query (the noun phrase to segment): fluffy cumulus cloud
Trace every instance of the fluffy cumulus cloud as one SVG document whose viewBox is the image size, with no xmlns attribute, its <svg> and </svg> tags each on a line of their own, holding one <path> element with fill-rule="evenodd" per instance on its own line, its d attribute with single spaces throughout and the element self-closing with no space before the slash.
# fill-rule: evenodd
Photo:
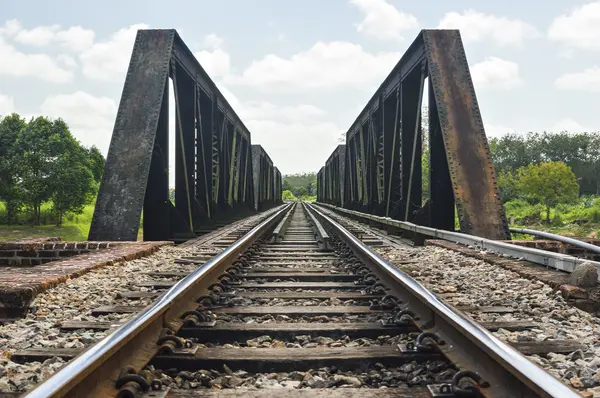
<svg viewBox="0 0 600 398">
<path fill-rule="evenodd" d="M 52 96 L 45 99 L 40 108 L 42 114 L 54 118 L 62 118 L 69 126 L 71 131 L 77 139 L 87 146 L 96 145 L 102 152 L 106 154 L 111 137 L 117 109 L 116 103 L 113 99 L 105 97 L 98 97 L 83 91 L 78 91 L 71 94 L 64 94 Z"/>
<path fill-rule="evenodd" d="M 272 54 L 267 55 L 262 59 L 254 61 L 239 75 L 228 76 L 224 81 L 231 85 L 244 85 L 254 87 L 264 91 L 293 93 L 327 89 L 336 89 L 341 87 L 374 89 L 374 85 L 380 83 L 400 58 L 401 53 L 393 52 L 371 53 L 364 50 L 360 45 L 342 41 L 326 42 L 319 41 L 309 49 L 295 54 L 287 58 Z"/>
<path fill-rule="evenodd" d="M 73 75 L 72 71 L 61 66 L 56 59 L 46 54 L 40 53 L 25 53 L 18 50 L 0 35 L 0 75 L 16 77 L 27 77 L 36 78 L 51 83 L 59 84 L 68 82 L 72 79 Z"/>
<path fill-rule="evenodd" d="M 518 87 L 522 82 L 522 81 L 519 75 L 519 65 L 514 62 L 505 60 L 495 57 L 490 57 L 470 67 L 473 81 L 476 89 L 481 88 L 487 88 L 510 89 Z"/>
<path fill-rule="evenodd" d="M 82 73 L 88 78 L 96 80 L 119 82 L 124 81 L 124 79 L 131 56 L 136 35 L 138 30 L 148 28 L 147 24 L 136 24 L 121 29 L 114 33 L 106 40 L 96 42 L 90 47 L 81 52 L 79 56 L 82 66 Z"/>
<path fill-rule="evenodd" d="M 486 40 L 490 40 L 500 46 L 507 46 L 522 45 L 526 39 L 539 36 L 539 33 L 535 27 L 519 19 L 511 19 L 483 13 L 470 9 L 462 13 L 456 12 L 449 12 L 444 15 L 439 24 L 438 29 L 460 29 L 462 39 L 466 42 L 480 42 Z"/>
<path fill-rule="evenodd" d="M 418 21 L 416 17 L 410 14 L 402 12 L 397 9 L 385 0 L 350 0 L 350 4 L 354 5 L 364 14 L 364 18 L 356 27 L 358 32 L 384 40 L 403 40 L 402 33 L 412 30 L 418 29 Z"/>
<path fill-rule="evenodd" d="M 93 43 L 94 37 L 94 31 L 80 26 L 74 26 L 64 29 L 59 25 L 38 26 L 31 29 L 24 28 L 18 20 L 10 20 L 5 23 L 4 28 L 0 28 L 0 33 L 12 38 L 15 42 L 31 46 L 40 47 L 57 44 L 64 49 L 76 52 L 82 51 Z"/>
<path fill-rule="evenodd" d="M 16 110 L 13 97 L 6 95 L 0 94 L 0 117 L 13 112 Z"/>
<path fill-rule="evenodd" d="M 600 50 L 600 0 L 573 8 L 569 13 L 561 15 L 553 20 L 548 30 L 548 37 L 549 39 L 562 45 L 567 49 L 575 49 L 591 51 L 596 51 Z"/>
<path fill-rule="evenodd" d="M 569 73 L 562 75 L 555 80 L 555 86 L 557 89 L 569 91 L 579 91 L 600 92 L 600 67 L 594 66 L 581 72 Z"/>
</svg>

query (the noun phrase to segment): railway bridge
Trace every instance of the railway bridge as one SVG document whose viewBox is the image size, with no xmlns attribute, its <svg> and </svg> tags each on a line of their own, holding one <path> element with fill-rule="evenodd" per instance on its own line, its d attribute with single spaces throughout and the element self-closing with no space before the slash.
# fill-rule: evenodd
<svg viewBox="0 0 600 398">
<path fill-rule="evenodd" d="M 136 37 L 87 242 L 9 243 L 0 247 L 0 259 L 10 265 L 0 277 L 0 395 L 36 397 L 242 397 L 269 398 L 276 394 L 297 398 L 324 397 L 408 398 L 413 397 L 590 397 L 600 391 L 598 344 L 600 302 L 597 289 L 600 249 L 596 244 L 544 234 L 563 243 L 544 247 L 511 240 L 463 44 L 457 30 L 422 30 L 371 98 L 318 173 L 318 202 L 282 201 L 282 175 L 262 146 L 253 143 L 251 134 L 175 30 L 139 30 Z M 175 136 L 175 202 L 169 199 L 169 140 Z M 169 92 L 174 91 L 175 129 L 169 131 Z M 422 169 L 424 142 L 430 151 L 428 175 Z M 144 242 L 136 242 L 142 217 Z M 422 115 L 424 93 L 428 93 L 427 115 Z M 1 381 L 10 372 L 10 383 Z"/>
</svg>

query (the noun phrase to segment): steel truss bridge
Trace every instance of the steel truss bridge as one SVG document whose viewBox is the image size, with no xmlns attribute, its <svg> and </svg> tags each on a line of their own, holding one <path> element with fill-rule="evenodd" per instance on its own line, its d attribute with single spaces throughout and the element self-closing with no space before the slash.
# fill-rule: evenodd
<svg viewBox="0 0 600 398">
<path fill-rule="evenodd" d="M 281 174 L 262 147 L 251 143 L 251 134 L 175 30 L 140 30 L 137 35 L 121 99 L 89 236 L 89 240 L 136 240 L 142 211 L 144 240 L 186 240 L 246 215 L 275 206 L 281 202 Z M 318 174 L 318 202 L 445 230 L 454 230 L 456 210 L 462 232 L 490 239 L 511 239 L 500 197 L 493 165 L 460 33 L 456 30 L 422 30 L 347 131 L 345 144 L 337 146 Z M 175 101 L 175 205 L 169 199 L 168 150 L 169 78 L 172 82 Z M 422 173 L 422 146 L 424 138 L 429 143 L 429 176 Z M 422 130 L 422 101 L 428 89 L 428 136 Z M 422 203 L 422 177 L 429 178 L 430 197 Z"/>
</svg>

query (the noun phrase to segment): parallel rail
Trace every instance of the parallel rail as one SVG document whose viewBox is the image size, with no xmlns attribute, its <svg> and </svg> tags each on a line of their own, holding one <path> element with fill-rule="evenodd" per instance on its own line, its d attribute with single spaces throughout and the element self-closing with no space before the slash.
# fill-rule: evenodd
<svg viewBox="0 0 600 398">
<path fill-rule="evenodd" d="M 580 265 L 584 263 L 588 263 L 594 265 L 598 270 L 599 275 L 598 279 L 600 282 L 600 262 L 580 258 L 564 254 L 551 252 L 534 248 L 520 246 L 500 241 L 492 240 L 471 235 L 428 227 L 384 217 L 359 212 L 338 207 L 323 203 L 317 203 L 317 205 L 354 218 L 365 221 L 378 224 L 385 227 L 396 229 L 409 236 L 416 237 L 421 236 L 445 240 L 461 244 L 475 247 L 482 250 L 487 250 L 501 254 L 510 257 L 525 260 L 537 264 L 554 268 L 563 271 L 571 273 Z"/>
<path fill-rule="evenodd" d="M 396 286 L 394 290 L 409 308 L 419 314 L 429 314 L 414 322 L 423 328 L 433 330 L 442 337 L 444 344 L 438 346 L 454 363 L 476 365 L 477 373 L 490 383 L 489 389 L 480 389 L 483 395 L 493 397 L 520 397 L 535 396 L 563 398 L 580 397 L 579 395 L 530 361 L 513 348 L 504 343 L 463 314 L 441 301 L 439 297 L 428 290 L 421 284 L 379 256 L 339 224 L 310 204 L 309 206 L 318 216 L 335 230 L 338 235 L 348 245 L 362 261 L 373 266 L 377 274 L 389 286 Z M 514 377 L 507 377 L 507 373 Z"/>
<path fill-rule="evenodd" d="M 201 291 L 207 288 L 207 281 L 222 272 L 226 266 L 230 265 L 278 220 L 290 205 L 286 205 L 269 218 L 258 225 L 236 242 L 177 283 L 167 292 L 158 298 L 154 303 L 99 342 L 89 348 L 71 361 L 49 379 L 38 386 L 25 396 L 28 398 L 67 397 L 80 397 L 92 395 L 101 396 L 114 396 L 114 382 L 120 377 L 119 373 L 125 359 L 129 366 L 140 369 L 155 355 L 158 348 L 156 342 L 166 326 L 175 331 L 181 323 L 180 314 L 196 308 L 195 301 Z"/>
<path fill-rule="evenodd" d="M 370 269 L 370 273 L 362 277 L 363 283 L 369 278 L 384 286 L 388 294 L 379 299 L 379 306 L 385 307 L 391 303 L 398 312 L 391 323 L 384 321 L 383 326 L 415 327 L 422 332 L 414 347 L 407 345 L 396 347 L 398 357 L 431 353 L 440 353 L 461 370 L 455 375 L 450 390 L 459 395 L 464 387 L 459 381 L 472 380 L 468 385 L 486 397 L 580 397 L 577 393 L 528 360 L 516 350 L 496 338 L 483 328 L 457 310 L 447 305 L 418 282 L 383 259 L 322 210 L 310 204 L 303 204 L 305 212 L 317 231 L 336 241 L 336 247 L 343 247 L 365 266 Z M 183 322 L 180 315 L 198 308 L 198 296 L 209 289 L 209 284 L 219 281 L 218 277 L 237 260 L 243 258 L 254 243 L 272 230 L 293 205 L 279 207 L 275 213 L 222 252 L 182 279 L 152 304 L 104 339 L 79 355 L 53 376 L 28 393 L 25 397 L 86 396 L 115 396 L 115 381 L 122 375 L 121 370 L 128 366 L 139 372 L 158 353 L 157 339 L 164 335 L 164 327 L 176 332 Z M 300 262 L 307 251 L 298 250 L 309 241 L 296 238 L 291 241 Z M 318 286 L 322 277 L 311 272 L 303 271 L 314 280 L 307 285 Z M 292 296 L 300 294 L 288 283 L 282 283 L 292 290 L 271 293 Z M 359 278 L 357 272 L 343 275 L 334 272 L 333 277 Z M 376 396 L 378 390 L 360 389 L 371 397 Z M 265 311 L 261 306 L 241 308 L 243 314 L 245 309 Z M 237 269 L 251 273 L 251 268 L 243 268 L 238 264 Z M 276 251 L 268 256 L 278 259 L 281 255 Z M 255 285 L 260 289 L 266 287 L 264 283 Z M 301 236 L 296 227 L 293 236 Z M 248 393 L 244 390 L 238 390 L 240 396 Z M 310 291 L 304 294 L 316 295 Z M 270 307 L 277 314 L 276 307 Z"/>
</svg>

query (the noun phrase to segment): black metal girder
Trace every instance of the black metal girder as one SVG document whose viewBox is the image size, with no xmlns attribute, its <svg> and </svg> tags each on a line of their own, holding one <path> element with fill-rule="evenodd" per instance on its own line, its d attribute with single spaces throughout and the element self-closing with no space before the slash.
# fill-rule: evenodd
<svg viewBox="0 0 600 398">
<path fill-rule="evenodd" d="M 465 53 L 458 30 L 422 30 L 372 97 L 346 133 L 346 165 L 343 177 L 332 176 L 325 168 L 319 179 L 319 192 L 323 201 L 329 201 L 328 188 L 332 179 L 343 178 L 345 207 L 408 221 L 423 222 L 442 229 L 454 229 L 454 205 L 458 213 L 461 231 L 492 239 L 509 239 L 508 225 L 500 198 L 488 145 Z M 430 199 L 422 205 L 421 154 L 422 141 L 421 120 L 421 106 L 424 90 L 429 90 Z"/>
<path fill-rule="evenodd" d="M 343 206 L 345 201 L 344 192 L 344 179 L 345 167 L 346 145 L 342 144 L 337 146 L 326 162 L 325 167 L 321 169 L 323 173 L 321 179 L 318 179 L 318 183 L 324 184 L 321 194 L 322 198 L 320 201 L 337 206 Z"/>
<path fill-rule="evenodd" d="M 136 240 L 142 211 L 146 214 L 144 225 L 144 239 L 170 239 L 176 235 L 192 237 L 197 226 L 214 223 L 217 218 L 224 218 L 235 209 L 252 209 L 254 202 L 254 188 L 252 176 L 251 134 L 174 29 L 162 30 L 139 30 L 136 37 L 109 149 L 103 179 L 101 183 L 89 235 L 89 240 Z M 176 145 L 175 206 L 168 201 L 168 121 L 169 79 L 171 79 L 175 101 L 175 141 Z"/>
</svg>

